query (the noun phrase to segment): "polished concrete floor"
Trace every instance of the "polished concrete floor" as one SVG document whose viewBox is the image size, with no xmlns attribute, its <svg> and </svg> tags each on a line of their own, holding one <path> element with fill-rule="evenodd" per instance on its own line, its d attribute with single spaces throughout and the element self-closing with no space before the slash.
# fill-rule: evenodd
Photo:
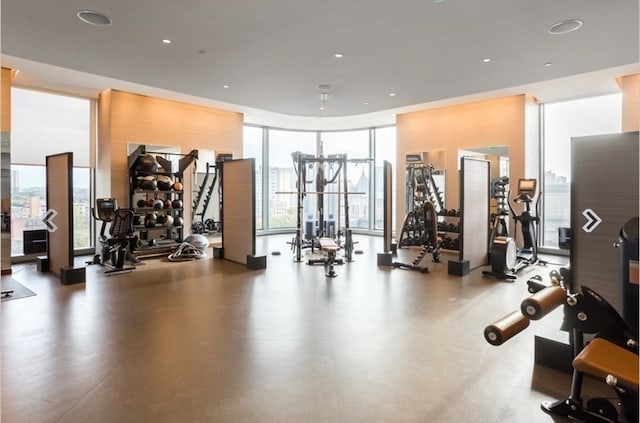
<svg viewBox="0 0 640 423">
<path fill-rule="evenodd" d="M 38 274 L 34 264 L 15 265 L 12 276 L 38 295 L 2 303 L 2 423 L 25 422 L 554 422 L 540 410 L 540 402 L 566 397 L 571 376 L 533 364 L 533 334 L 560 337 L 561 310 L 557 310 L 499 348 L 490 345 L 483 339 L 483 327 L 516 308 L 527 294 L 525 280 L 534 274 L 548 275 L 549 267 L 530 268 L 514 283 L 483 278 L 479 269 L 462 278 L 447 275 L 447 254 L 441 263 L 429 263 L 431 273 L 376 267 L 376 253 L 383 251 L 381 237 L 355 236 L 363 255 L 354 255 L 355 261 L 336 267 L 338 277 L 327 279 L 323 268 L 294 262 L 287 236 L 258 237 L 258 254 L 267 254 L 268 269 L 252 271 L 236 263 L 211 258 L 190 262 L 174 263 L 154 258 L 131 273 L 106 277 L 99 265 L 87 266 L 87 283 L 65 286 L 49 274 Z M 416 252 L 402 249 L 399 257 L 409 262 Z"/>
</svg>

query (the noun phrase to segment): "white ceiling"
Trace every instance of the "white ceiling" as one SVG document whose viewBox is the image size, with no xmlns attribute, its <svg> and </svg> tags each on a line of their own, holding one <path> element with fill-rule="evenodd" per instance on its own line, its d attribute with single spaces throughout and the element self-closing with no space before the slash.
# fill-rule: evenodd
<svg viewBox="0 0 640 423">
<path fill-rule="evenodd" d="M 247 121 L 290 127 L 328 126 L 344 124 L 367 126 L 372 119 L 380 123 L 392 122 L 394 113 L 494 96 L 528 92 L 545 102 L 616 91 L 615 77 L 639 72 L 638 0 L 274 0 L 265 3 L 255 0 L 108 1 L 88 0 L 3 0 L 1 14 L 2 65 L 20 70 L 14 83 L 91 96 L 107 88 L 112 88 L 220 107 L 247 113 Z M 112 18 L 113 25 L 99 28 L 82 22 L 75 15 L 80 10 L 96 10 Z M 585 24 L 577 31 L 559 36 L 546 32 L 552 24 L 566 19 L 580 19 Z M 335 88 L 328 93 L 325 110 L 321 110 L 320 84 L 330 84 Z M 344 53 L 344 58 L 334 58 L 336 52 Z M 171 45 L 160 42 L 170 38 Z"/>
</svg>

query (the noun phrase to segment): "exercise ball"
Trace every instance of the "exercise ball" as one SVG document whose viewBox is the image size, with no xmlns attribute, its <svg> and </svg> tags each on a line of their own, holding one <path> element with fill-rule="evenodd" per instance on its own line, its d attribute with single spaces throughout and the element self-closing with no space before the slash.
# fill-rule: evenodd
<svg viewBox="0 0 640 423">
<path fill-rule="evenodd" d="M 182 191 L 183 189 L 183 184 L 181 182 L 177 181 L 173 184 L 173 189 L 176 191 Z"/>
<path fill-rule="evenodd" d="M 138 208 L 142 208 L 146 207 L 146 200 L 144 199 L 139 199 L 136 204 Z"/>
<path fill-rule="evenodd" d="M 179 216 L 175 216 L 177 217 L 174 217 L 174 223 L 173 221 L 174 226 L 183 226 L 184 222 L 183 218 Z"/>
<path fill-rule="evenodd" d="M 170 209 L 172 207 L 171 200 L 167 199 L 164 202 L 163 208 L 164 207 L 166 209 Z"/>
<path fill-rule="evenodd" d="M 164 225 L 168 227 L 172 226 L 174 222 L 174 220 L 173 216 L 169 215 L 166 215 L 166 217 Z"/>
<path fill-rule="evenodd" d="M 167 220 L 167 216 L 163 214 L 159 214 L 157 218 L 157 224 L 164 225 L 166 224 Z"/>
<path fill-rule="evenodd" d="M 155 190 L 157 187 L 157 182 L 154 176 L 138 176 L 136 179 L 136 185 L 139 189 L 148 190 Z"/>
<path fill-rule="evenodd" d="M 206 249 L 207 249 L 209 245 L 209 241 L 208 240 L 204 235 L 198 234 L 192 234 L 188 236 L 187 236 L 184 241 L 187 242 L 192 245 L 197 249 L 204 253 L 206 253 Z"/>
<path fill-rule="evenodd" d="M 134 215 L 133 218 L 133 225 L 134 225 L 138 226 L 143 225 L 143 221 L 142 216 L 138 215 Z"/>
<path fill-rule="evenodd" d="M 155 200 L 156 199 L 150 198 L 146 200 L 146 205 L 148 208 L 152 208 L 154 205 Z"/>
<path fill-rule="evenodd" d="M 164 206 L 164 201 L 159 199 L 155 199 L 157 200 L 154 200 L 153 207 L 155 209 L 162 209 Z"/>
<path fill-rule="evenodd" d="M 183 206 L 183 202 L 181 200 L 177 199 L 172 201 L 172 207 L 175 208 L 182 208 Z"/>
<path fill-rule="evenodd" d="M 150 228 L 155 227 L 157 223 L 157 215 L 154 213 L 148 213 L 145 217 L 144 223 L 145 227 Z"/>
<path fill-rule="evenodd" d="M 157 172 L 159 165 L 156 159 L 153 155 L 145 153 L 139 156 L 134 163 L 133 167 L 137 172 L 150 174 Z"/>
<path fill-rule="evenodd" d="M 171 190 L 171 189 L 173 185 L 173 180 L 169 177 L 165 175 L 161 175 L 157 176 L 157 188 L 160 190 Z"/>
</svg>

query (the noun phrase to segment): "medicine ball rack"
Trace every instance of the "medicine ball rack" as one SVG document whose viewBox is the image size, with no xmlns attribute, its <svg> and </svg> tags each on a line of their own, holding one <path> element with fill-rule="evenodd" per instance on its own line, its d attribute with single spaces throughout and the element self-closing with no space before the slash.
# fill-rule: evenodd
<svg viewBox="0 0 640 423">
<path fill-rule="evenodd" d="M 128 156 L 129 184 L 129 196 L 130 206 L 134 211 L 134 230 L 140 233 L 138 245 L 134 253 L 137 258 L 166 253 L 176 248 L 184 240 L 184 172 L 198 157 L 198 150 L 193 150 L 186 154 L 147 151 L 145 144 L 140 146 Z M 178 169 L 174 172 L 172 168 L 172 162 L 166 159 L 168 155 L 179 156 Z M 144 169 L 138 164 L 143 160 L 150 160 L 155 159 L 157 166 L 150 165 Z"/>
</svg>

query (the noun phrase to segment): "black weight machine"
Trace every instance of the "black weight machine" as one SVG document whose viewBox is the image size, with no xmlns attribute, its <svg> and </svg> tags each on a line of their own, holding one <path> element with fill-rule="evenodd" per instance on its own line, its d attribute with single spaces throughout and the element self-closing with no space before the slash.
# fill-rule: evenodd
<svg viewBox="0 0 640 423">
<path fill-rule="evenodd" d="M 622 316 L 598 293 L 583 285 L 578 293 L 568 292 L 571 281 L 571 268 L 561 268 L 559 272 L 554 270 L 550 273 L 551 285 L 540 287 L 537 279 L 529 287 L 529 291 L 535 293 L 521 302 L 520 310 L 511 312 L 485 328 L 484 333 L 485 338 L 491 345 L 499 346 L 528 327 L 530 322 L 541 319 L 558 306 L 564 304 L 564 320 L 561 328 L 570 331 L 572 377 L 571 390 L 568 398 L 554 402 L 542 402 L 541 409 L 550 415 L 561 416 L 583 422 L 613 423 L 618 422 L 619 409 L 607 399 L 594 397 L 585 402 L 582 395 L 583 379 L 585 375 L 594 377 L 612 387 L 619 401 L 620 410 L 628 423 L 638 422 L 638 333 L 633 331 Z M 585 344 L 585 335 L 596 335 Z M 638 298 L 630 298 L 637 306 Z"/>
<path fill-rule="evenodd" d="M 494 195 L 498 202 L 498 213 L 494 220 L 490 244 L 490 257 L 491 271 L 483 271 L 484 275 L 491 276 L 496 278 L 514 280 L 518 272 L 527 267 L 535 264 L 546 265 L 546 262 L 538 258 L 537 234 L 539 221 L 539 201 L 542 194 L 537 195 L 537 179 L 518 179 L 518 193 L 513 202 L 524 204 L 525 209 L 519 216 L 512 206 L 508 198 L 504 198 L 505 187 L 509 179 L 502 179 L 494 182 Z M 504 207 L 505 199 L 515 223 L 515 233 L 520 223 L 523 244 L 523 248 L 517 248 L 514 238 L 509 237 L 506 219 L 508 215 Z M 536 215 L 532 214 L 532 204 L 535 200 Z"/>
<path fill-rule="evenodd" d="M 317 249 L 325 253 L 325 257 L 318 259 L 310 258 L 308 264 L 323 264 L 327 269 L 327 276 L 332 277 L 336 276 L 333 266 L 337 264 L 343 264 L 345 260 L 349 262 L 353 260 L 354 244 L 352 231 L 349 227 L 349 194 L 356 194 L 348 192 L 347 166 L 348 162 L 369 162 L 371 159 L 348 159 L 346 154 L 336 154 L 318 157 L 297 151 L 291 154 L 297 178 L 296 186 L 297 192 L 281 192 L 277 194 L 295 194 L 297 198 L 297 222 L 295 238 L 290 242 L 295 255 L 294 260 L 298 262 L 302 261 L 302 250 L 309 247 L 312 253 Z M 336 222 L 331 214 L 325 219 L 325 195 L 343 196 L 344 206 L 344 229 L 335 230 Z M 303 230 L 304 204 L 307 194 L 316 194 L 317 225 L 312 219 Z M 337 192 L 328 191 L 327 187 L 335 183 L 339 186 Z M 315 191 L 307 191 L 306 186 L 315 183 Z M 344 250 L 344 259 L 336 255 L 338 250 Z M 316 167 L 314 177 L 309 177 L 307 173 Z"/>
<path fill-rule="evenodd" d="M 133 221 L 134 211 L 130 209 L 117 208 L 117 201 L 113 198 L 100 198 L 96 200 L 96 207 L 91 209 L 94 219 L 102 222 L 101 228 L 98 240 L 101 248 L 100 254 L 96 254 L 92 260 L 86 264 L 99 264 L 107 268 L 104 273 L 109 275 L 132 272 L 136 266 L 126 266 L 125 261 L 129 261 L 137 265 L 144 264 L 132 254 L 133 246 L 137 240 L 133 235 Z M 109 231 L 109 237 L 105 234 L 107 225 L 110 224 Z"/>
<path fill-rule="evenodd" d="M 233 160 L 232 154 L 225 153 L 217 154 L 215 165 L 206 162 L 206 172 L 203 180 L 199 187 L 192 204 L 192 213 L 193 217 L 192 232 L 197 234 L 210 233 L 218 233 L 222 230 L 220 221 L 213 218 L 204 219 L 206 214 L 213 194 L 217 185 L 218 189 L 218 216 L 222 216 L 222 186 L 223 168 L 222 163 L 227 160 Z M 194 180 L 197 180 L 196 175 L 196 167 L 194 167 Z M 200 213 L 197 209 L 202 205 Z M 197 220 L 198 216 L 201 219 Z"/>
<path fill-rule="evenodd" d="M 429 268 L 420 264 L 427 254 L 431 253 L 433 262 L 439 262 L 441 241 L 438 235 L 438 215 L 445 211 L 442 195 L 433 177 L 437 172 L 432 164 L 424 164 L 419 155 L 408 155 L 406 169 L 406 206 L 408 211 L 404 217 L 398 242 L 398 248 L 410 246 L 417 246 L 421 247 L 419 252 L 411 263 L 405 263 L 397 261 L 392 262 L 392 267 L 414 270 L 424 273 L 428 272 Z"/>
</svg>

